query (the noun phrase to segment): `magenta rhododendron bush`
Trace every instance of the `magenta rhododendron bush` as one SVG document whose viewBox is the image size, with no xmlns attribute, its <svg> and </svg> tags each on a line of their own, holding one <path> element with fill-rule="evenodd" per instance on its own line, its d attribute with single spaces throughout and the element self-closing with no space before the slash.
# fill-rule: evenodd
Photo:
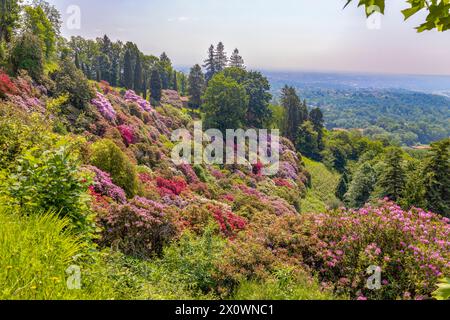
<svg viewBox="0 0 450 320">
<path fill-rule="evenodd" d="M 378 206 L 368 206 L 359 210 L 340 209 L 321 214 L 308 214 L 301 217 L 304 232 L 309 235 L 308 246 L 304 247 L 304 263 L 317 269 L 322 280 L 334 284 L 337 290 L 351 294 L 352 297 L 361 299 L 370 298 L 393 299 L 417 299 L 430 298 L 438 279 L 450 273 L 450 224 L 448 219 L 421 209 L 413 208 L 408 211 L 402 210 L 397 204 L 387 201 L 381 201 Z M 377 290 L 370 290 L 366 287 L 368 276 L 366 269 L 371 266 L 379 267 L 381 272 L 381 287 Z"/>
<path fill-rule="evenodd" d="M 92 104 L 97 107 L 98 111 L 107 119 L 111 121 L 115 119 L 116 117 L 116 112 L 112 106 L 109 100 L 102 94 L 98 92 L 96 94 L 96 98 L 91 101 Z"/>
</svg>

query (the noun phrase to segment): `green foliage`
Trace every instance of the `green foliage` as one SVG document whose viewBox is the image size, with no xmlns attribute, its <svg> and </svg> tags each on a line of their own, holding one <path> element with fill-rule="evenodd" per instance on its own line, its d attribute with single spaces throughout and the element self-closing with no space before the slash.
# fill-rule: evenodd
<svg viewBox="0 0 450 320">
<path fill-rule="evenodd" d="M 13 32 L 18 26 L 20 18 L 20 13 L 21 9 L 20 4 L 20 0 L 1 0 L 0 3 L 0 43 L 3 41 L 9 42 L 12 40 Z"/>
<path fill-rule="evenodd" d="M 329 289 L 327 290 L 320 287 L 316 279 L 312 279 L 305 274 L 301 273 L 296 273 L 290 268 L 281 268 L 275 271 L 272 277 L 263 282 L 249 281 L 242 281 L 232 299 L 237 300 L 334 300 L 335 298 Z"/>
<path fill-rule="evenodd" d="M 438 300 L 449 300 L 450 298 L 450 278 L 446 277 L 448 278 L 441 279 L 438 285 L 438 289 L 433 293 L 433 297 L 437 299 Z"/>
<path fill-rule="evenodd" d="M 394 201 L 398 201 L 402 197 L 404 193 L 405 179 L 405 173 L 403 167 L 403 153 L 400 149 L 396 148 L 388 149 L 384 161 L 385 165 L 380 177 L 378 177 L 377 187 L 379 190 L 379 197 L 382 198 L 386 197 Z"/>
<path fill-rule="evenodd" d="M 158 70 L 154 69 L 152 72 L 150 80 L 150 84 L 151 98 L 154 100 L 158 102 L 161 100 L 162 92 L 162 84 L 160 74 Z"/>
<path fill-rule="evenodd" d="M 445 215 L 450 216 L 450 139 L 447 139 L 433 144 L 423 172 L 424 177 L 425 195 L 425 200 L 428 208 L 433 211 Z"/>
<path fill-rule="evenodd" d="M 14 44 L 11 53 L 11 61 L 13 68 L 13 70 L 16 74 L 20 69 L 26 70 L 31 77 L 36 80 L 40 80 L 42 78 L 44 70 L 44 56 L 42 48 L 40 44 L 39 39 L 36 35 L 27 32 L 18 38 Z"/>
<path fill-rule="evenodd" d="M 128 197 L 132 198 L 137 193 L 138 187 L 137 175 L 135 167 L 119 147 L 112 141 L 107 139 L 96 141 L 91 147 L 92 151 L 91 159 L 90 160 L 91 164 L 110 174 L 113 182 L 124 189 Z"/>
<path fill-rule="evenodd" d="M 192 108 L 199 108 L 201 105 L 201 98 L 204 92 L 205 88 L 205 78 L 201 69 L 200 65 L 196 64 L 191 68 L 188 80 L 189 85 L 188 90 L 190 98 L 189 103 Z"/>
<path fill-rule="evenodd" d="M 374 170 L 371 165 L 367 163 L 363 163 L 354 174 L 354 175 L 348 189 L 348 191 L 345 196 L 345 201 L 350 207 L 355 208 L 359 208 L 363 206 L 369 199 L 374 188 L 376 181 L 376 174 Z"/>
<path fill-rule="evenodd" d="M 306 104 L 301 101 L 297 94 L 296 90 L 292 87 L 285 86 L 282 90 L 281 99 L 281 103 L 285 110 L 284 115 L 283 135 L 292 141 L 296 143 L 298 136 L 298 129 L 308 117 L 308 114 Z"/>
<path fill-rule="evenodd" d="M 55 92 L 58 96 L 66 94 L 69 94 L 70 98 L 70 103 L 75 107 L 79 109 L 84 109 L 87 105 L 95 96 L 94 90 L 90 85 L 87 79 L 84 75 L 69 58 L 64 58 L 60 63 L 59 69 L 51 75 L 51 76 L 55 83 Z"/>
<path fill-rule="evenodd" d="M 25 30 L 38 37 L 44 52 L 46 59 L 49 59 L 55 51 L 56 41 L 56 31 L 54 28 L 54 26 L 48 18 L 46 14 L 41 6 L 25 6 L 24 10 L 25 16 Z"/>
<path fill-rule="evenodd" d="M 203 98 L 204 102 L 202 106 L 202 110 L 205 114 L 206 126 L 210 128 L 215 128 L 225 132 L 226 129 L 235 129 L 240 128 L 243 124 L 248 107 L 248 102 L 249 100 L 244 87 L 234 80 L 233 79 L 222 74 L 218 74 L 212 78 L 208 84 L 208 87 Z"/>
<path fill-rule="evenodd" d="M 311 186 L 307 191 L 306 198 L 301 200 L 301 211 L 304 212 L 318 212 L 317 213 L 325 211 L 327 207 L 331 206 L 338 201 L 333 193 L 339 181 L 339 174 L 329 170 L 326 166 L 319 162 L 313 161 L 307 158 L 303 158 L 306 166 L 306 169 L 310 174 L 312 178 L 311 182 Z"/>
<path fill-rule="evenodd" d="M 416 28 L 418 32 L 435 29 L 439 31 L 445 31 L 450 29 L 450 3 L 446 0 L 406 0 L 410 7 L 401 11 L 406 20 L 422 11 L 429 11 L 425 22 L 420 25 Z M 384 14 L 385 8 L 385 0 L 359 0 L 358 6 L 365 6 L 367 16 L 369 16 L 376 12 Z M 349 5 L 353 0 L 347 0 L 345 7 Z"/>
</svg>

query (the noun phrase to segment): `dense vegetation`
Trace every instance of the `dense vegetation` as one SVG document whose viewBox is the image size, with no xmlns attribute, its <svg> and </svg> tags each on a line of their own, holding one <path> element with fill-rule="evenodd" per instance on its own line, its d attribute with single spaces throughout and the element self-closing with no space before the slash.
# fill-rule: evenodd
<svg viewBox="0 0 450 320">
<path fill-rule="evenodd" d="M 284 87 L 280 105 L 270 105 L 270 85 L 261 73 L 247 70 L 237 48 L 229 60 L 223 43 L 210 47 L 203 70 L 196 64 L 188 76 L 174 70 L 168 56 L 162 53 L 159 58 L 141 53 L 135 44 L 109 41 L 108 37 L 90 41 L 79 37 L 67 41 L 59 35 L 59 14 L 44 0 L 21 6 L 14 0 L 0 0 L 15 10 L 1 11 L 8 25 L 1 28 L 0 85 L 0 254 L 0 299 L 211 299 L 429 299 L 441 281 L 441 289 L 433 295 L 445 299 L 445 278 L 450 272 L 449 215 L 449 140 L 437 141 L 426 154 L 406 153 L 389 145 L 390 141 L 374 141 L 356 132 L 329 132 L 325 129 L 322 111 L 301 100 L 293 87 Z M 192 122 L 201 118 L 209 126 L 223 130 L 230 128 L 277 128 L 282 131 L 279 170 L 274 176 L 261 175 L 262 165 L 176 165 L 170 159 L 173 143 L 169 138 L 174 130 L 182 128 L 192 130 Z M 366 287 L 367 268 L 374 265 L 382 268 L 382 288 L 374 291 Z M 302 158 L 305 154 L 321 163 Z"/>
</svg>

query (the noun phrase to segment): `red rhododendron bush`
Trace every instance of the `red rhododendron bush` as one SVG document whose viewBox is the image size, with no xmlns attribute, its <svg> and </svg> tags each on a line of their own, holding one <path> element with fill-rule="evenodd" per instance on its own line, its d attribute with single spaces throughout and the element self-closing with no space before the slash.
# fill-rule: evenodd
<svg viewBox="0 0 450 320">
<path fill-rule="evenodd" d="M 368 206 L 357 211 L 342 209 L 321 214 L 308 214 L 300 217 L 300 233 L 304 242 L 301 248 L 304 263 L 318 271 L 320 278 L 325 282 L 329 282 L 336 286 L 336 290 L 350 294 L 352 298 L 367 299 L 416 299 L 429 298 L 436 287 L 437 280 L 450 272 L 450 227 L 449 220 L 438 215 L 415 208 L 405 211 L 392 202 L 383 201 L 377 206 Z M 372 291 L 367 288 L 367 281 L 372 272 L 368 274 L 367 269 L 371 266 L 379 267 L 381 274 L 381 287 Z"/>
</svg>

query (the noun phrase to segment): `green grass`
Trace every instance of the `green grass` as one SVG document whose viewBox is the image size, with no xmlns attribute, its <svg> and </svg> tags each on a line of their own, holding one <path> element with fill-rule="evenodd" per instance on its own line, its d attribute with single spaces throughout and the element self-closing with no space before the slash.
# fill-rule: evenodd
<svg viewBox="0 0 450 320">
<path fill-rule="evenodd" d="M 338 202 L 338 200 L 334 195 L 336 187 L 339 182 L 340 176 L 339 174 L 331 171 L 322 163 L 316 162 L 304 157 L 304 161 L 306 165 L 306 169 L 309 171 L 312 177 L 312 187 L 308 189 L 306 197 L 302 202 L 302 212 L 322 212 L 329 206 Z"/>
</svg>

